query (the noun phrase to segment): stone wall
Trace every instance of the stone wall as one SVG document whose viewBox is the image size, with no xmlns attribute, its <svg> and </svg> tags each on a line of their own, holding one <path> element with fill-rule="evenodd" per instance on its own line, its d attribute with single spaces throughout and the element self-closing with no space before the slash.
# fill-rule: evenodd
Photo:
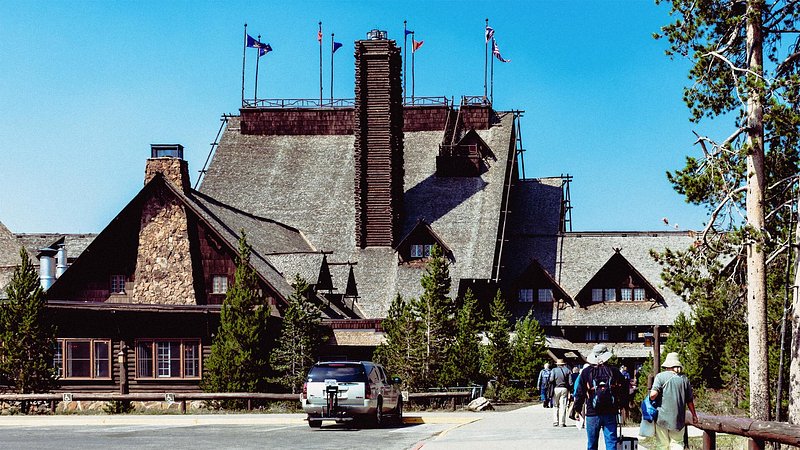
<svg viewBox="0 0 800 450">
<path fill-rule="evenodd" d="M 196 299 L 194 289 L 187 216 L 184 206 L 175 198 L 166 191 L 161 191 L 146 200 L 143 207 L 140 225 L 138 250 L 133 292 L 131 299 L 131 303 L 185 305 L 196 304 Z"/>
</svg>

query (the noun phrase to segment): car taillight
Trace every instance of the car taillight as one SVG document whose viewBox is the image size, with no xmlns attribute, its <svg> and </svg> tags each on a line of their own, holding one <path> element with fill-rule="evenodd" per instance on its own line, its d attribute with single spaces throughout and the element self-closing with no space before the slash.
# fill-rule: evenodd
<svg viewBox="0 0 800 450">
<path fill-rule="evenodd" d="M 307 399 L 307 383 L 305 383 L 303 384 L 302 399 Z"/>
<path fill-rule="evenodd" d="M 371 386 L 369 382 L 366 382 L 365 385 L 365 399 L 370 399 L 371 397 Z"/>
</svg>

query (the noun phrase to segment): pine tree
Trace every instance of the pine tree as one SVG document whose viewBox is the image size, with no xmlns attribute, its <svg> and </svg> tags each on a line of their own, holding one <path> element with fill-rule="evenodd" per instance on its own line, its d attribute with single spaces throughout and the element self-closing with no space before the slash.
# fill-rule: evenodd
<svg viewBox="0 0 800 450">
<path fill-rule="evenodd" d="M 510 337 L 510 315 L 507 309 L 506 303 L 499 289 L 496 294 L 490 306 L 490 319 L 487 325 L 487 337 L 489 342 L 485 349 L 485 358 L 483 364 L 483 370 L 485 375 L 489 378 L 493 378 L 497 381 L 498 391 L 508 385 L 508 381 L 510 377 L 510 368 L 513 358 Z"/>
<path fill-rule="evenodd" d="M 422 365 L 422 354 L 421 337 L 417 322 L 413 314 L 411 306 L 398 294 L 393 301 L 386 317 L 381 323 L 387 340 L 378 346 L 375 351 L 373 357 L 376 362 L 383 364 L 391 376 L 398 376 L 410 390 L 416 390 L 424 387 L 419 378 Z"/>
<path fill-rule="evenodd" d="M 297 273 L 292 284 L 293 291 L 288 300 L 289 304 L 285 312 L 278 347 L 273 350 L 271 360 L 274 368 L 279 375 L 276 380 L 293 393 L 299 393 L 310 368 L 317 360 L 323 336 L 322 325 L 322 314 L 319 308 L 309 300 L 310 290 L 309 284 Z"/>
<path fill-rule="evenodd" d="M 546 338 L 545 332 L 538 322 L 533 316 L 532 311 L 529 311 L 525 318 L 517 321 L 514 328 L 515 332 L 515 336 L 512 342 L 512 362 L 511 375 L 516 379 L 523 381 L 530 386 L 535 386 L 540 368 L 548 361 L 547 355 Z"/>
<path fill-rule="evenodd" d="M 449 273 L 449 264 L 442 251 L 438 245 L 434 245 L 424 274 L 421 281 L 424 291 L 421 297 L 413 303 L 414 314 L 419 318 L 421 327 L 424 346 L 423 353 L 423 363 L 420 376 L 421 382 L 430 386 L 439 381 L 439 372 L 445 363 L 449 349 L 453 341 L 452 331 L 455 326 L 455 302 L 449 296 L 451 285 L 451 279 Z"/>
<path fill-rule="evenodd" d="M 272 342 L 269 333 L 268 323 L 270 315 L 270 308 L 260 293 L 257 276 L 250 264 L 251 248 L 242 229 L 238 245 L 239 246 L 233 285 L 228 290 L 221 309 L 221 322 L 213 341 L 210 355 L 205 364 L 206 371 L 201 386 L 206 392 L 265 392 L 270 375 L 269 352 Z M 239 406 L 239 402 L 224 402 L 224 406 L 233 407 Z"/>
<path fill-rule="evenodd" d="M 480 319 L 476 299 L 471 289 L 467 289 L 457 314 L 456 333 L 455 341 L 450 350 L 446 364 L 442 371 L 441 384 L 447 386 L 463 386 L 480 382 L 482 378 L 480 374 L 481 346 L 478 333 L 480 329 Z"/>
<path fill-rule="evenodd" d="M 20 252 L 21 264 L 15 269 L 9 285 L 5 288 L 9 299 L 4 303 L 0 303 L 0 365 L 0 381 L 11 388 L 14 392 L 22 394 L 48 392 L 57 386 L 56 373 L 53 367 L 53 361 L 56 339 L 56 329 L 45 317 L 46 304 L 38 276 L 31 262 L 27 251 L 23 248 Z"/>
</svg>

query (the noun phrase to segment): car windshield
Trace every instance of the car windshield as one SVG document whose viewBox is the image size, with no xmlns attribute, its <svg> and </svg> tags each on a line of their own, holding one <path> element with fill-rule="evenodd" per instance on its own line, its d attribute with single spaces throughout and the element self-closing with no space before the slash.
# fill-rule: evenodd
<svg viewBox="0 0 800 450">
<path fill-rule="evenodd" d="M 308 382 L 323 382 L 327 379 L 334 379 L 340 382 L 362 382 L 366 381 L 366 374 L 363 366 L 359 364 L 343 364 L 334 363 L 330 364 L 314 366 L 308 376 Z"/>
</svg>

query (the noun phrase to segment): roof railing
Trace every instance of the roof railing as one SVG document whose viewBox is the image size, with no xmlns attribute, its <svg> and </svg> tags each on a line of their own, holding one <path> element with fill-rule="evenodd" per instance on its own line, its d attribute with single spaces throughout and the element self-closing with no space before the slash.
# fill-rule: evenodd
<svg viewBox="0 0 800 450">
<path fill-rule="evenodd" d="M 450 100 L 445 96 L 421 97 L 404 97 L 404 105 L 409 106 L 450 106 Z"/>
<path fill-rule="evenodd" d="M 491 103 L 486 96 L 461 96 L 461 106 L 491 106 Z"/>
<path fill-rule="evenodd" d="M 318 99 L 245 99 L 242 104 L 242 108 L 272 108 L 276 109 L 289 108 L 350 108 L 355 106 L 355 99 L 325 99 L 321 101 Z"/>
</svg>

